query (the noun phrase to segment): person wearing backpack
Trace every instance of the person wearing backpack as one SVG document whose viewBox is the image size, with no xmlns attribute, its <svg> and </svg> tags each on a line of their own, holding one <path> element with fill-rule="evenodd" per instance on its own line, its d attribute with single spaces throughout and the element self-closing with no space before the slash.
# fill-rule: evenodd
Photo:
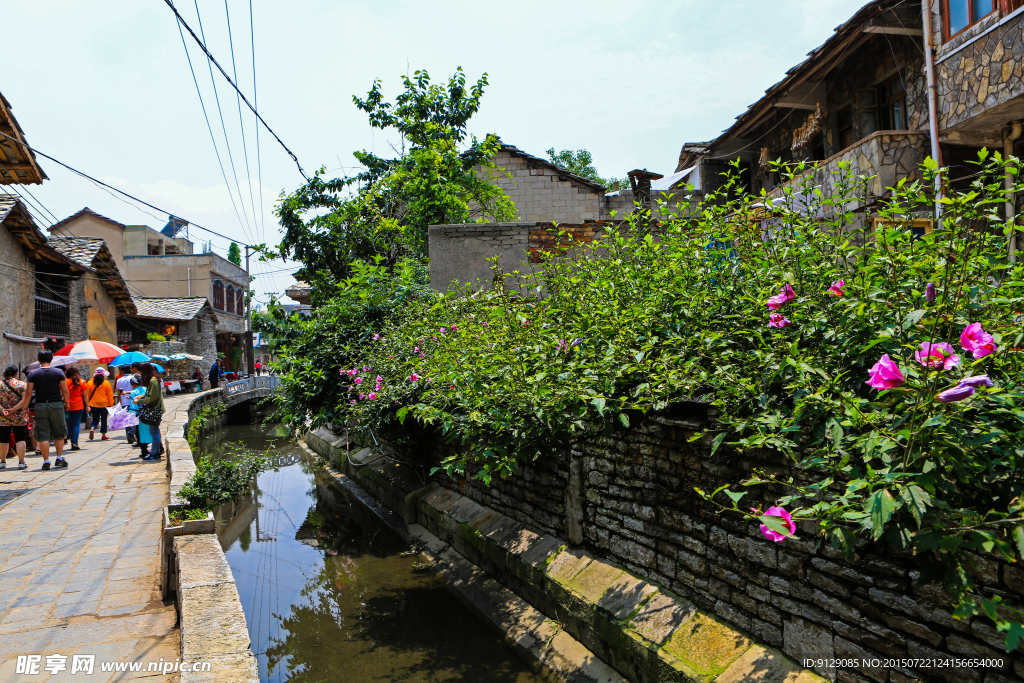
<svg viewBox="0 0 1024 683">
<path fill-rule="evenodd" d="M 92 416 L 90 427 L 89 439 L 93 441 L 96 427 L 100 426 L 101 440 L 108 440 L 107 431 L 108 408 L 114 406 L 113 389 L 106 379 L 110 372 L 102 368 L 98 368 L 88 388 L 89 394 L 89 405 Z"/>
<path fill-rule="evenodd" d="M 10 447 L 10 442 L 13 437 L 15 451 L 18 458 L 18 469 L 23 470 L 28 468 L 25 458 L 28 417 L 28 409 L 24 409 L 8 416 L 6 412 L 0 414 L 0 470 L 6 469 L 6 460 Z M 4 370 L 3 379 L 0 383 L 0 407 L 7 409 L 14 407 L 21 402 L 26 389 L 26 384 L 18 380 L 17 376 L 19 372 L 17 366 L 11 365 Z"/>
<path fill-rule="evenodd" d="M 28 406 L 34 397 L 34 414 L 36 438 L 43 460 L 41 470 L 50 471 L 49 447 L 52 439 L 57 456 L 53 466 L 59 469 L 69 467 L 63 455 L 64 442 L 67 435 L 66 414 L 69 400 L 65 375 L 61 370 L 49 366 L 53 358 L 53 352 L 43 349 L 36 354 L 40 364 L 39 368 L 28 373 L 26 391 L 20 403 L 13 407 L 2 411 L 4 416 L 8 416 Z"/>
</svg>

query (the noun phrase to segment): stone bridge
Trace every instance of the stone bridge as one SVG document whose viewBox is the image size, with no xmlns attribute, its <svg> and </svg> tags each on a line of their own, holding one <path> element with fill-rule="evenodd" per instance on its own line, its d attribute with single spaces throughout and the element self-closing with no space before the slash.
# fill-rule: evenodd
<svg viewBox="0 0 1024 683">
<path fill-rule="evenodd" d="M 263 398 L 272 394 L 279 384 L 279 378 L 272 376 L 259 376 L 255 377 L 251 376 L 240 380 L 229 382 L 222 388 L 223 399 L 229 408 L 253 399 Z"/>
</svg>

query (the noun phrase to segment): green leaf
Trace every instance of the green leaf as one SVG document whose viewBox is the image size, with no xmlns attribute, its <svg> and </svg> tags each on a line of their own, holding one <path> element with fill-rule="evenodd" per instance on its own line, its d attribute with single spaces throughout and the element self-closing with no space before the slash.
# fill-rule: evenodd
<svg viewBox="0 0 1024 683">
<path fill-rule="evenodd" d="M 713 455 L 723 443 L 727 435 L 726 431 L 718 434 L 713 441 L 710 455 Z"/>
<path fill-rule="evenodd" d="M 927 313 L 927 309 L 918 309 L 907 314 L 903 321 L 902 328 L 905 332 L 907 330 L 921 320 Z"/>
<path fill-rule="evenodd" d="M 792 535 L 788 527 L 784 518 L 776 515 L 760 515 L 758 519 L 760 523 L 765 525 L 769 530 L 774 531 L 788 537 Z"/>
<path fill-rule="evenodd" d="M 901 497 L 906 503 L 920 529 L 922 518 L 926 513 L 928 507 L 932 505 L 931 498 L 929 494 L 917 485 L 910 485 L 903 490 Z"/>
<path fill-rule="evenodd" d="M 1014 652 L 1018 647 L 1024 634 L 1024 626 L 1020 623 L 1007 621 L 999 623 L 999 630 L 1005 630 L 1005 648 L 1007 652 Z M 1002 627 L 1005 622 L 1005 628 Z"/>
<path fill-rule="evenodd" d="M 727 489 L 723 492 L 731 498 L 734 504 L 733 507 L 735 508 L 740 501 L 748 492 L 734 492 Z"/>
<path fill-rule="evenodd" d="M 402 407 L 397 411 L 396 415 L 399 420 L 400 424 L 404 424 L 404 420 L 409 411 L 409 407 Z"/>
<path fill-rule="evenodd" d="M 591 400 L 591 402 L 597 410 L 599 414 L 603 416 L 605 408 L 606 403 L 606 399 L 603 397 L 596 397 Z"/>
<path fill-rule="evenodd" d="M 1013 530 L 1012 535 L 1013 540 L 1017 548 L 1019 558 L 1024 559 L 1024 527 L 1020 526 L 1016 526 Z"/>
<path fill-rule="evenodd" d="M 878 489 L 868 497 L 864 504 L 864 510 L 870 515 L 873 536 L 876 540 L 882 536 L 885 527 L 892 515 L 897 510 L 897 505 L 889 491 L 885 489 Z"/>
<path fill-rule="evenodd" d="M 626 413 L 619 413 L 619 420 L 627 429 L 630 425 L 629 419 Z"/>
</svg>

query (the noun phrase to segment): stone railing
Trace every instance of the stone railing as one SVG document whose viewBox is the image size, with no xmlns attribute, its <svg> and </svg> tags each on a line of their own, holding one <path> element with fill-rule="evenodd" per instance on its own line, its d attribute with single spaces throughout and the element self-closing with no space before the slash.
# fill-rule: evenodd
<svg viewBox="0 0 1024 683">
<path fill-rule="evenodd" d="M 887 189 L 895 186 L 900 179 L 906 178 L 909 183 L 920 178 L 920 165 L 929 154 L 930 142 L 927 131 L 914 130 L 910 131 L 877 131 L 820 163 L 814 169 L 777 186 L 770 194 L 773 198 L 781 197 L 791 188 L 797 194 L 806 186 L 812 187 L 819 186 L 826 197 L 834 188 L 836 181 L 842 174 L 847 172 L 855 176 L 869 176 L 870 180 L 867 189 L 867 196 L 858 201 L 866 203 L 887 194 Z M 839 170 L 841 164 L 848 166 L 846 171 Z"/>
<path fill-rule="evenodd" d="M 225 384 L 223 390 L 225 397 L 232 397 L 238 394 L 259 389 L 263 389 L 269 391 L 273 391 L 278 386 L 279 378 L 272 376 L 251 376 L 238 380 L 230 382 Z"/>
</svg>

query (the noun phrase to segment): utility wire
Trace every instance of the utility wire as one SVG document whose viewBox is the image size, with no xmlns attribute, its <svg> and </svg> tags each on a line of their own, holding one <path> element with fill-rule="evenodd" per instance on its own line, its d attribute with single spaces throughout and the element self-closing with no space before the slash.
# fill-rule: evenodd
<svg viewBox="0 0 1024 683">
<path fill-rule="evenodd" d="M 217 67 L 224 77 L 235 90 L 257 118 L 277 141 L 293 160 L 296 164 L 300 173 L 308 183 L 310 179 L 300 165 L 296 156 L 270 127 L 258 112 L 228 75 L 221 65 L 217 62 L 204 43 L 188 25 L 179 13 L 171 0 L 163 0 L 175 15 L 178 21 L 200 46 L 210 62 Z"/>
<path fill-rule="evenodd" d="M 209 118 L 190 56 L 186 42 L 180 24 L 178 28 L 190 69 L 203 112 L 215 153 L 225 184 L 227 190 L 237 219 L 241 226 L 242 222 L 234 197 L 230 190 L 230 186 L 227 179 L 226 174 Z"/>
<path fill-rule="evenodd" d="M 252 209 L 253 225 L 252 227 L 254 235 L 258 235 L 257 230 L 258 230 L 255 204 L 251 184 L 251 172 L 248 157 L 245 133 L 245 125 L 243 120 L 241 107 L 240 94 L 236 90 L 236 104 L 237 104 L 244 158 L 245 162 L 247 183 L 250 196 L 250 204 Z M 225 0 L 225 9 L 233 71 L 236 82 L 238 80 L 230 18 L 228 0 Z M 259 235 L 261 239 L 263 235 Z"/>
<path fill-rule="evenodd" d="M 0 131 L 0 136 L 18 144 L 38 155 L 51 161 L 76 174 L 126 197 L 147 207 L 167 215 L 178 215 L 142 200 L 126 192 L 93 177 L 23 142 Z M 197 223 L 189 221 L 191 226 L 231 242 L 238 242 L 238 240 L 209 229 Z M 239 243 L 243 246 L 254 246 Z"/>
<path fill-rule="evenodd" d="M 262 175 L 260 154 L 259 131 L 259 126 L 256 126 L 256 145 L 259 195 L 261 200 L 260 205 L 261 239 L 265 240 L 265 219 L 262 187 Z M 252 68 L 253 76 L 253 97 L 254 105 L 258 105 L 257 91 L 256 86 L 256 71 L 253 16 L 252 5 L 252 0 L 249 0 L 250 33 L 251 41 Z"/>
<path fill-rule="evenodd" d="M 240 226 L 246 235 L 246 239 L 255 241 L 251 233 L 251 227 L 249 224 L 249 219 L 242 198 L 239 181 L 237 175 L 237 170 L 233 160 L 233 156 L 220 101 L 219 100 L 219 93 L 213 73 L 212 66 L 208 60 L 208 65 L 211 82 L 215 97 L 215 101 L 222 126 L 229 163 L 232 169 L 234 179 L 239 202 L 245 222 L 244 226 Z M 205 36 L 198 5 L 198 0 L 194 0 L 201 34 L 205 41 Z M 250 230 L 246 230 L 246 226 L 250 227 Z"/>
</svg>

